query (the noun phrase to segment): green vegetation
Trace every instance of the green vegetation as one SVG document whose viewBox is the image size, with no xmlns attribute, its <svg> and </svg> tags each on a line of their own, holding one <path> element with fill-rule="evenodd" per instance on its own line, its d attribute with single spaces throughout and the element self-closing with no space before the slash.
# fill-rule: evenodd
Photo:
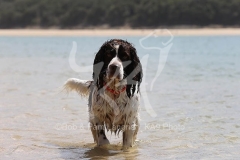
<svg viewBox="0 0 240 160">
<path fill-rule="evenodd" d="M 136 28 L 163 26 L 188 25 L 206 26 L 207 25 L 216 25 L 229 26 L 233 25 L 240 26 L 240 0 L 162 0 L 0 0 L 0 28 L 14 28 L 37 27 L 46 28 L 50 27 L 69 28 L 85 28 L 93 26 L 99 26 L 106 25 L 110 27 L 128 26 Z"/>
</svg>

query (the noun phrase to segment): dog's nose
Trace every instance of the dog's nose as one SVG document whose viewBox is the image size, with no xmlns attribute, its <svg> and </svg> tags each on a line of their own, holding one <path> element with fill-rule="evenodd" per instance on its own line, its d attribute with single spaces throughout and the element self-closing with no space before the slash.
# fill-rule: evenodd
<svg viewBox="0 0 240 160">
<path fill-rule="evenodd" d="M 115 71 L 119 70 L 120 68 L 120 66 L 116 64 L 112 64 L 109 66 L 110 70 Z"/>
</svg>

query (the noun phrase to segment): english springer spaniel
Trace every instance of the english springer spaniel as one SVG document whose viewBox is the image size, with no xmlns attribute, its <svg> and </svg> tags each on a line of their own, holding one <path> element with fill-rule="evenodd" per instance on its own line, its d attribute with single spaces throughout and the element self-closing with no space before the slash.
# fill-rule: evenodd
<svg viewBox="0 0 240 160">
<path fill-rule="evenodd" d="M 98 146 L 108 144 L 110 143 L 105 134 L 105 130 L 113 132 L 118 135 L 121 130 L 123 133 L 123 150 L 132 146 L 136 138 L 139 126 L 139 116 L 140 90 L 140 86 L 142 78 L 142 67 L 135 48 L 129 42 L 119 39 L 113 39 L 104 43 L 96 54 L 93 65 L 93 81 L 81 80 L 72 77 L 65 83 L 65 87 L 68 91 L 75 90 L 81 95 L 89 96 L 89 120 L 93 137 Z"/>
</svg>

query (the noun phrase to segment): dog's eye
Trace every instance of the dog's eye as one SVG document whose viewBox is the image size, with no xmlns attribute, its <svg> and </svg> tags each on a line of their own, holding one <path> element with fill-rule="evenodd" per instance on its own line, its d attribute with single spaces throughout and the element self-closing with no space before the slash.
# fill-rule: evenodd
<svg viewBox="0 0 240 160">
<path fill-rule="evenodd" d="M 108 58 L 112 58 L 114 55 L 114 50 L 110 51 L 108 51 L 105 53 L 105 57 Z"/>
<path fill-rule="evenodd" d="M 105 62 L 110 62 L 110 60 L 114 57 L 114 53 L 110 52 L 112 51 L 107 51 L 106 53 L 105 51 L 104 58 Z"/>
<path fill-rule="evenodd" d="M 129 57 L 127 53 L 121 53 L 120 52 L 119 57 L 122 61 L 126 61 L 129 60 Z"/>
<path fill-rule="evenodd" d="M 110 58 L 111 56 L 112 58 L 112 55 L 109 51 L 108 53 L 107 51 L 106 56 Z"/>
<path fill-rule="evenodd" d="M 127 55 L 123 55 L 125 56 L 122 56 L 122 60 L 128 60 L 128 56 Z"/>
</svg>

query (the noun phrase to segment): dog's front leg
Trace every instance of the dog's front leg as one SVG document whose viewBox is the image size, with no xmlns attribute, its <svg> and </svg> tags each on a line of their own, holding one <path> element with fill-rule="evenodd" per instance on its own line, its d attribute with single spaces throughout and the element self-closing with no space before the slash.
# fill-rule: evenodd
<svg viewBox="0 0 240 160">
<path fill-rule="evenodd" d="M 95 123 L 90 122 L 90 127 L 95 144 L 96 143 L 98 143 L 98 140 L 96 126 L 93 124 Z"/>
<path fill-rule="evenodd" d="M 97 144 L 99 146 L 107 144 L 109 144 L 109 140 L 107 138 L 105 134 L 105 129 L 104 122 L 101 122 L 97 119 L 99 118 L 95 118 L 90 122 L 91 124 L 91 129 L 94 140 Z"/>
<path fill-rule="evenodd" d="M 133 140 L 133 144 L 135 142 L 137 138 L 137 134 L 139 129 L 139 124 L 138 120 L 139 122 L 138 118 L 136 118 L 135 131 L 134 129 Z"/>
<path fill-rule="evenodd" d="M 127 128 L 126 126 L 123 132 L 123 149 L 129 149 L 127 148 L 132 147 L 134 142 L 133 137 L 135 129 L 131 126 L 127 126 Z"/>
<path fill-rule="evenodd" d="M 106 144 L 110 144 L 110 143 L 105 134 L 105 128 L 104 124 L 100 124 L 99 126 L 98 124 L 99 129 L 97 129 L 98 139 L 98 146 L 105 145 Z"/>
</svg>

